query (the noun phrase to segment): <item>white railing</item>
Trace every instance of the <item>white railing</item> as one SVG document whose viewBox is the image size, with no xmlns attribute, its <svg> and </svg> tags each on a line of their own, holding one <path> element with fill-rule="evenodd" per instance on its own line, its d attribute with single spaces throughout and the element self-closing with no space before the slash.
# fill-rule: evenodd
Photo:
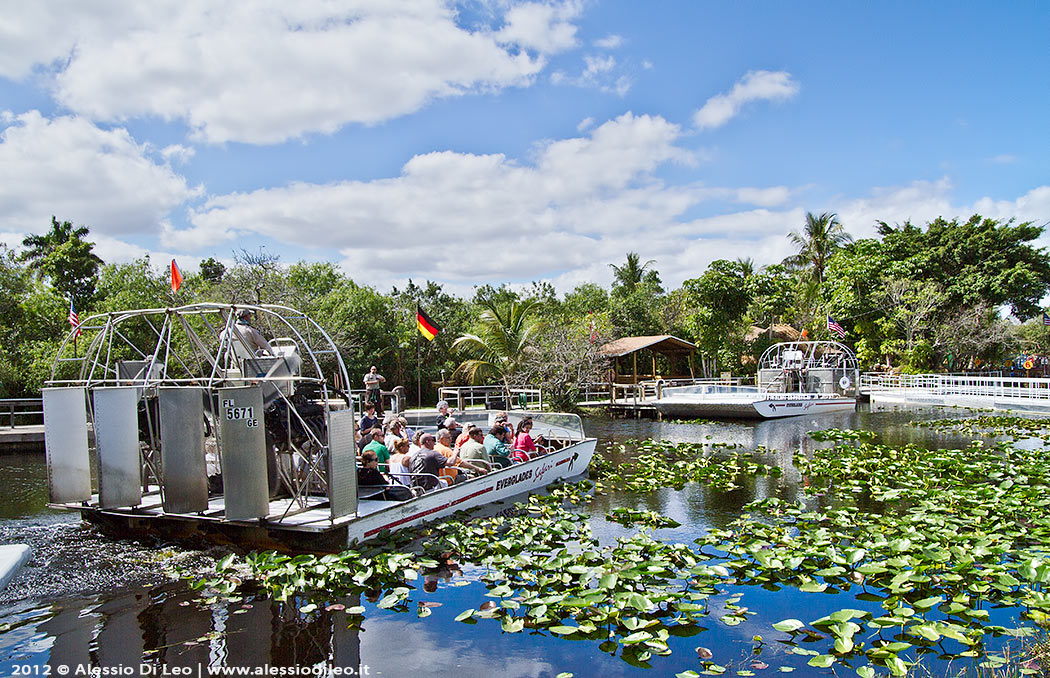
<svg viewBox="0 0 1050 678">
<path fill-rule="evenodd" d="M 504 410 L 509 409 L 536 410 L 543 410 L 543 397 L 541 389 L 527 386 L 510 386 L 509 397 L 505 387 L 501 385 L 484 385 L 482 386 L 465 386 L 443 387 L 439 388 L 438 395 L 439 399 L 448 401 L 452 409 L 463 410 L 471 408 L 496 409 Z"/>
<path fill-rule="evenodd" d="M 909 375 L 903 374 L 869 374 L 861 375 L 861 389 L 871 392 L 899 391 L 910 393 L 940 396 L 952 395 L 994 398 L 1007 398 L 1041 400 L 1050 400 L 1050 378 L 1032 378 L 964 375 L 922 374 Z"/>
</svg>

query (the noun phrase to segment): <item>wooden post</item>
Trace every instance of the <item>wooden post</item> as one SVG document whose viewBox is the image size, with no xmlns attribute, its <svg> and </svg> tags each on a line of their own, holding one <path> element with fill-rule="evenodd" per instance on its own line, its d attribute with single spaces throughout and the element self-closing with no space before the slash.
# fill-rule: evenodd
<svg viewBox="0 0 1050 678">
<path fill-rule="evenodd" d="M 638 383 L 638 374 L 637 355 L 637 351 L 632 353 L 633 363 L 633 383 L 636 384 Z"/>
</svg>

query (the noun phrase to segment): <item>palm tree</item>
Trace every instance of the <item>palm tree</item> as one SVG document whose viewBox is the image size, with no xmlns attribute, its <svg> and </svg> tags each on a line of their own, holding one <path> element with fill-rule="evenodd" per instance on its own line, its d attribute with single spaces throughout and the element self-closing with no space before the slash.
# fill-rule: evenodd
<svg viewBox="0 0 1050 678">
<path fill-rule="evenodd" d="M 852 237 L 848 234 L 835 213 L 824 213 L 818 216 L 810 212 L 806 216 L 806 223 L 802 233 L 794 230 L 787 236 L 798 249 L 798 253 L 787 258 L 783 263 L 798 269 L 811 268 L 813 276 L 819 283 L 823 282 L 826 265 L 835 251 L 852 241 Z"/>
<path fill-rule="evenodd" d="M 25 249 L 20 256 L 20 260 L 29 262 L 29 267 L 36 270 L 39 276 L 49 278 L 53 287 L 64 295 L 72 297 L 79 307 L 94 295 L 98 269 L 104 262 L 92 252 L 93 244 L 85 239 L 89 231 L 86 226 L 74 227 L 70 221 L 59 222 L 52 216 L 50 232 L 40 235 L 34 234 L 26 237 L 22 243 Z"/>
<path fill-rule="evenodd" d="M 640 263 L 640 257 L 638 253 L 634 252 L 627 252 L 627 262 L 622 266 L 618 266 L 614 264 L 608 264 L 614 271 L 614 276 L 615 280 L 614 287 L 619 287 L 628 296 L 635 288 L 642 283 L 646 276 L 646 272 L 650 265 L 654 264 L 655 260 L 648 260 L 644 264 Z"/>
<path fill-rule="evenodd" d="M 475 334 L 463 334 L 456 339 L 452 346 L 453 350 L 472 357 L 465 360 L 457 367 L 455 374 L 475 384 L 481 379 L 496 379 L 502 382 L 509 395 L 510 378 L 518 371 L 523 360 L 533 347 L 533 343 L 541 327 L 540 321 L 534 314 L 539 304 L 532 299 L 499 304 L 490 300 L 481 302 L 482 308 Z"/>
</svg>

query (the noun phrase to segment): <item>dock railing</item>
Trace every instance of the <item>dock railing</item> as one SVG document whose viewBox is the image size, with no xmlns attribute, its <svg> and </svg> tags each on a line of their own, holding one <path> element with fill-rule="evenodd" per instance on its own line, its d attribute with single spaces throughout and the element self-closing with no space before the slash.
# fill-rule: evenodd
<svg viewBox="0 0 1050 678">
<path fill-rule="evenodd" d="M 992 398 L 1009 398 L 1039 400 L 1050 400 L 1050 378 L 1033 378 L 975 375 L 929 374 L 890 374 L 864 373 L 861 378 L 861 390 L 869 393 L 894 391 L 939 396 L 953 395 Z"/>
<path fill-rule="evenodd" d="M 591 406 L 616 405 L 631 405 L 637 407 L 659 398 L 663 389 L 676 386 L 705 385 L 741 385 L 746 379 L 739 377 L 719 378 L 684 378 L 649 380 L 643 380 L 636 383 L 616 383 L 602 382 L 586 383 L 581 385 L 581 402 Z"/>
<path fill-rule="evenodd" d="M 538 411 L 543 409 L 543 395 L 541 389 L 527 386 L 510 386 L 509 393 L 503 385 L 478 385 L 476 386 L 452 386 L 439 388 L 438 393 L 439 400 L 446 400 L 454 410 L 479 409 L 490 409 L 503 410 L 514 409 Z"/>
<path fill-rule="evenodd" d="M 13 429 L 20 425 L 39 425 L 43 423 L 42 398 L 15 398 L 13 399 L 0 399 L 0 426 Z"/>
</svg>

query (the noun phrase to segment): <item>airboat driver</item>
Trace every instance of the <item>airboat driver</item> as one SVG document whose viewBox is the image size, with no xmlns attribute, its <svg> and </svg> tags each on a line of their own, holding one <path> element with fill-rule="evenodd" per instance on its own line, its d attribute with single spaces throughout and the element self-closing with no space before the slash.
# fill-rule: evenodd
<svg viewBox="0 0 1050 678">
<path fill-rule="evenodd" d="M 382 416 L 384 412 L 382 404 L 381 386 L 386 380 L 384 376 L 380 375 L 377 371 L 377 367 L 372 365 L 368 373 L 364 374 L 363 381 L 366 392 L 366 402 L 374 404 L 377 416 Z"/>
<path fill-rule="evenodd" d="M 241 309 L 236 312 L 236 321 L 233 326 L 235 336 L 231 337 L 233 346 L 232 347 L 235 354 L 241 357 L 274 356 L 275 351 L 262 333 L 250 325 L 249 321 L 253 312 L 249 309 Z"/>
</svg>

